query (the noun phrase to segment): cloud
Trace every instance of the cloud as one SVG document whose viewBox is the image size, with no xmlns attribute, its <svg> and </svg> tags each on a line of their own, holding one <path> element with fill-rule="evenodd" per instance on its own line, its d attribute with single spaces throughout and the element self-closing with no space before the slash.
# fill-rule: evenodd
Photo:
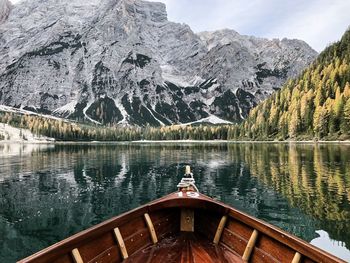
<svg viewBox="0 0 350 263">
<path fill-rule="evenodd" d="M 283 1 L 277 0 L 170 0 L 157 0 L 167 5 L 168 16 L 171 21 L 189 24 L 195 32 L 210 30 L 215 30 L 225 28 L 230 28 L 235 30 L 242 34 L 253 35 L 261 37 L 276 38 L 282 38 L 284 37 L 301 39 L 305 41 L 318 51 L 324 49 L 328 44 L 338 40 L 350 24 L 348 13 L 350 9 L 350 0 L 287 0 Z"/>
</svg>

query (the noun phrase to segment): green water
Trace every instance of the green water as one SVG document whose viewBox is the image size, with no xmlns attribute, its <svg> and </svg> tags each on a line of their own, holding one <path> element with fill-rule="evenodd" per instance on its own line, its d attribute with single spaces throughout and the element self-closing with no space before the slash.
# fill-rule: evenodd
<svg viewBox="0 0 350 263">
<path fill-rule="evenodd" d="M 192 165 L 197 185 L 201 192 L 278 226 L 304 239 L 328 250 L 350 262 L 350 145 L 335 145 L 245 144 L 216 144 L 176 143 L 174 144 L 127 144 L 105 145 L 34 145 L 0 144 L 0 262 L 13 262 L 95 224 L 176 190 L 176 186 L 181 178 L 186 164 Z"/>
</svg>

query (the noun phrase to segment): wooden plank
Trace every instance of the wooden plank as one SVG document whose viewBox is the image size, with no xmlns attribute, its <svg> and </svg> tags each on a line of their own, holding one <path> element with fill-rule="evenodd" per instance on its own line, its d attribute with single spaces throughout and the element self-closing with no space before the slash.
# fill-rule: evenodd
<svg viewBox="0 0 350 263">
<path fill-rule="evenodd" d="M 94 258 L 98 255 L 105 252 L 108 248 L 115 246 L 117 254 L 116 258 L 115 259 L 121 260 L 122 256 L 118 247 L 113 231 L 113 229 L 111 229 L 111 231 L 105 234 L 98 236 L 95 237 L 95 238 L 83 243 L 79 245 L 79 251 L 82 256 L 84 261 L 87 262 L 91 261 Z"/>
<path fill-rule="evenodd" d="M 247 261 L 248 263 L 252 250 L 253 252 L 254 247 L 258 237 L 258 231 L 254 229 L 254 230 L 249 240 L 243 255 L 242 257 L 243 261 Z"/>
<path fill-rule="evenodd" d="M 264 251 L 274 258 L 278 261 L 283 262 L 291 262 L 295 254 L 295 250 L 292 249 L 286 245 L 261 233 L 259 239 L 255 245 L 258 248 Z"/>
<path fill-rule="evenodd" d="M 213 240 L 214 245 L 215 244 L 218 244 L 219 242 L 223 231 L 227 220 L 227 216 L 225 214 L 221 219 L 216 231 L 215 236 Z"/>
<path fill-rule="evenodd" d="M 306 256 L 303 256 L 302 263 L 317 263 L 317 262 L 305 257 Z"/>
<path fill-rule="evenodd" d="M 190 241 L 185 239 L 185 240 L 181 241 L 186 245 L 184 247 L 183 245 L 181 256 L 180 263 L 194 263 L 194 259 L 193 257 L 192 250 L 191 246 Z"/>
<path fill-rule="evenodd" d="M 147 229 L 147 226 L 145 221 L 143 215 L 142 215 L 135 218 L 130 218 L 130 221 L 125 224 L 116 226 L 119 228 L 120 232 L 123 237 L 124 240 L 133 235 L 140 230 L 145 229 Z"/>
<path fill-rule="evenodd" d="M 157 235 L 158 240 L 166 236 L 173 234 L 178 233 L 180 228 L 180 209 L 174 208 L 170 208 L 172 209 L 164 209 L 156 211 L 149 213 L 152 222 L 156 233 Z"/>
<path fill-rule="evenodd" d="M 158 240 L 170 235 L 173 235 L 178 233 L 180 229 L 180 215 L 178 215 L 177 218 L 170 218 L 170 220 L 166 221 L 167 220 L 162 221 L 158 221 L 157 223 L 153 221 L 154 223 L 154 227 L 157 234 Z"/>
<path fill-rule="evenodd" d="M 296 252 L 291 263 L 299 263 L 301 260 L 301 254 L 298 252 Z"/>
<path fill-rule="evenodd" d="M 73 258 L 71 254 L 72 253 L 67 253 L 69 254 L 64 254 L 60 257 L 59 257 L 53 261 L 49 262 L 52 263 L 75 263 Z"/>
<path fill-rule="evenodd" d="M 205 210 L 195 210 L 195 215 L 194 213 L 195 219 L 194 226 L 195 232 L 199 232 L 205 236 L 210 240 L 213 240 L 215 236 L 216 231 L 222 217 L 222 214 L 218 215 L 215 213 L 209 213 Z"/>
<path fill-rule="evenodd" d="M 99 254 L 89 261 L 87 262 L 90 263 L 112 263 L 121 262 L 122 260 L 120 257 L 117 245 L 115 245 L 111 247 Z"/>
<path fill-rule="evenodd" d="M 153 243 L 150 236 L 149 231 L 146 227 L 145 229 L 140 230 L 133 235 L 128 237 L 129 238 L 124 238 L 124 243 L 126 248 L 127 246 L 127 251 L 129 256 L 138 251 L 148 246 L 153 245 Z"/>
<path fill-rule="evenodd" d="M 247 240 L 249 240 L 250 237 L 254 229 L 244 223 L 234 219 L 235 218 L 229 217 L 229 219 L 226 224 L 226 229 L 227 229 L 241 237 Z"/>
<path fill-rule="evenodd" d="M 226 262 L 224 261 L 231 263 L 233 262 L 238 263 L 243 263 L 243 261 L 240 255 L 239 255 L 233 251 L 228 247 L 225 245 L 221 243 L 220 242 L 219 247 L 221 247 L 221 249 L 223 256 L 226 259 L 222 262 Z"/>
<path fill-rule="evenodd" d="M 120 250 L 122 254 L 123 259 L 129 258 L 128 257 L 128 255 L 127 250 L 125 246 L 123 238 L 120 232 L 119 228 L 115 228 L 114 231 L 115 236 L 119 246 Z"/>
<path fill-rule="evenodd" d="M 185 208 L 181 210 L 180 230 L 184 232 L 194 232 L 194 210 L 192 209 L 185 209 Z"/>
<path fill-rule="evenodd" d="M 232 232 L 226 228 L 225 228 L 222 235 L 221 241 L 219 245 L 223 245 L 227 247 L 232 251 L 236 253 L 241 256 L 243 256 L 243 254 L 247 245 L 248 241 L 242 237 Z"/>
<path fill-rule="evenodd" d="M 340 263 L 346 263 L 344 261 L 331 254 L 312 245 L 299 238 L 288 233 L 276 227 L 242 212 L 232 208 L 230 208 L 229 212 L 229 216 L 257 230 L 263 234 L 284 244 L 294 250 L 297 251 L 303 255 L 305 255 L 314 262 L 323 262 L 326 258 L 329 262 Z"/>
<path fill-rule="evenodd" d="M 152 241 L 155 245 L 158 241 L 158 240 L 155 229 L 154 228 L 152 221 L 148 213 L 145 213 L 144 216 L 147 225 L 151 236 Z"/>
<path fill-rule="evenodd" d="M 276 263 L 289 262 L 287 261 L 280 261 L 271 256 L 268 252 L 262 250 L 256 247 L 254 247 L 253 251 L 249 260 L 249 263 Z"/>
<path fill-rule="evenodd" d="M 75 263 L 83 263 L 83 261 L 78 249 L 76 248 L 72 250 L 71 253 Z"/>
</svg>

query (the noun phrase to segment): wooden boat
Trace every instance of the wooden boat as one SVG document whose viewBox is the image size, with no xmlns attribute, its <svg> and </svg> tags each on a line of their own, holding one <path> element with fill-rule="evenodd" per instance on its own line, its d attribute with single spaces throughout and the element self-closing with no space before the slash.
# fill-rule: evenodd
<svg viewBox="0 0 350 263">
<path fill-rule="evenodd" d="M 302 262 L 306 263 L 317 262 L 346 262 L 336 257 L 311 245 L 300 239 L 277 228 L 199 193 L 194 183 L 193 177 L 187 166 L 185 176 L 178 185 L 179 191 L 168 195 L 136 209 L 111 219 L 66 239 L 18 262 L 83 263 L 142 262 L 242 262 L 290 262 L 295 263 Z"/>
</svg>

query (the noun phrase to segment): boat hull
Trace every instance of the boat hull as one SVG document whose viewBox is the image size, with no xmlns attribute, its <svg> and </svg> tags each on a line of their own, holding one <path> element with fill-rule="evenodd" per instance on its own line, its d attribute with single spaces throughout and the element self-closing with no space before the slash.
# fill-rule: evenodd
<svg viewBox="0 0 350 263">
<path fill-rule="evenodd" d="M 176 192 L 95 226 L 66 239 L 20 261 L 21 263 L 28 262 L 79 262 L 97 262 L 101 263 L 108 262 L 294 262 L 346 262 L 278 228 L 201 194 L 194 192 Z"/>
</svg>

